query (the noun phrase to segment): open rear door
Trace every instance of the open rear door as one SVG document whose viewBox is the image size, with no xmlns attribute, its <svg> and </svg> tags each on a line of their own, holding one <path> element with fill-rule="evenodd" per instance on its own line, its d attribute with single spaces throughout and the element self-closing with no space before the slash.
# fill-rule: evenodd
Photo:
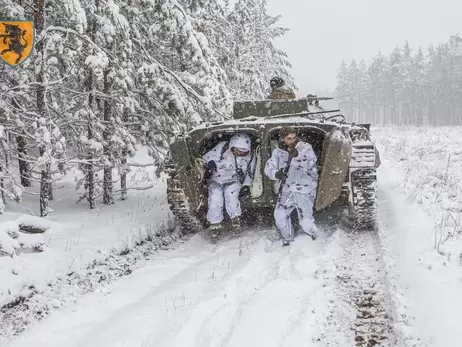
<svg viewBox="0 0 462 347">
<path fill-rule="evenodd" d="M 341 128 L 336 128 L 326 135 L 323 145 L 321 160 L 322 171 L 319 177 L 315 207 L 316 211 L 322 210 L 330 205 L 339 198 L 347 174 L 352 152 L 352 141 L 347 131 L 343 132 Z"/>
<path fill-rule="evenodd" d="M 175 187 L 174 192 L 170 192 L 170 194 L 181 194 L 174 199 L 180 201 L 186 200 L 188 204 L 190 213 L 197 213 L 201 202 L 202 188 L 201 184 L 204 172 L 202 166 L 201 159 L 193 160 L 190 154 L 188 137 L 178 137 L 170 146 L 170 155 L 175 168 L 175 176 L 171 179 L 175 180 Z M 172 195 L 171 198 L 175 198 Z"/>
</svg>

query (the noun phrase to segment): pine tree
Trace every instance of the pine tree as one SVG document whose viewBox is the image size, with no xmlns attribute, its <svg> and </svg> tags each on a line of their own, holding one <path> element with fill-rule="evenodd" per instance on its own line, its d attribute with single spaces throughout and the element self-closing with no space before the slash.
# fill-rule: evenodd
<svg viewBox="0 0 462 347">
<path fill-rule="evenodd" d="M 371 117 L 373 116 L 369 114 L 368 104 L 367 102 L 370 97 L 370 88 L 371 84 L 370 77 L 368 73 L 368 69 L 366 64 L 364 60 L 362 59 L 359 64 L 358 69 L 358 103 L 359 121 L 366 123 L 370 123 L 372 121 Z"/>
<path fill-rule="evenodd" d="M 228 79 L 228 84 L 234 99 L 258 99 L 265 98 L 268 94 L 269 82 L 272 76 L 277 76 L 283 78 L 288 86 L 295 87 L 292 77 L 288 71 L 291 67 L 286 53 L 274 47 L 274 40 L 284 35 L 288 29 L 276 26 L 281 16 L 274 17 L 267 14 L 267 0 L 238 0 L 231 9 L 226 9 L 226 14 L 224 18 L 215 18 L 214 25 L 210 30 L 216 51 L 216 55 L 220 57 L 219 61 L 226 72 Z"/>
<path fill-rule="evenodd" d="M 37 33 L 33 57 L 14 69 L 6 67 L 0 77 L 0 113 L 2 128 L 2 148 L 0 155 L 2 203 L 9 199 L 18 199 L 23 189 L 40 182 L 40 214 L 45 217 L 51 211 L 50 202 L 54 197 L 53 184 L 75 167 L 81 170 L 75 188 L 93 209 L 99 198 L 106 204 L 114 203 L 115 169 L 119 173 L 121 199 L 126 199 L 128 190 L 127 173 L 133 164 L 128 159 L 136 154 L 138 144 L 147 146 L 159 173 L 171 139 L 176 132 L 183 132 L 204 121 L 231 118 L 232 102 L 238 98 L 265 98 L 269 80 L 274 74 L 283 77 L 289 85 L 293 86 L 287 54 L 274 46 L 274 40 L 286 33 L 287 29 L 277 26 L 280 17 L 268 16 L 266 0 L 241 0 L 232 6 L 227 3 L 208 0 L 107 0 L 50 0 L 34 0 L 33 5 L 7 0 L 0 10 L 2 18 L 35 18 Z M 11 160 L 18 160 L 18 165 L 11 165 Z"/>
<path fill-rule="evenodd" d="M 349 87 L 348 72 L 348 68 L 346 63 L 344 59 L 342 59 L 341 64 L 337 72 L 337 84 L 335 92 L 339 103 L 339 107 L 346 110 L 346 111 L 350 111 L 352 107 L 351 102 L 351 97 Z"/>
</svg>

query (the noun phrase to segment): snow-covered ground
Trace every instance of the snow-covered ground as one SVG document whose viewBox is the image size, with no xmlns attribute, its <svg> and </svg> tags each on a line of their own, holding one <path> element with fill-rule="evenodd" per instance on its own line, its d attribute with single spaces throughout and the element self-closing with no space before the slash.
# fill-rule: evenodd
<svg viewBox="0 0 462 347">
<path fill-rule="evenodd" d="M 175 250 L 157 255 L 144 267 L 121 280 L 88 295 L 78 303 L 51 316 L 19 337 L 11 346 L 126 346 L 291 346 L 310 345 L 349 346 L 362 331 L 373 326 L 367 319 L 358 319 L 355 305 L 360 301 L 375 297 L 374 291 L 384 287 L 380 282 L 376 257 L 377 252 L 367 234 L 363 244 L 350 241 L 350 237 L 340 230 L 315 242 L 302 234 L 292 248 L 282 248 L 279 242 L 274 243 L 266 235 L 272 231 L 250 230 L 240 238 L 229 240 L 217 245 L 206 244 L 198 235 Z M 357 287 L 366 282 L 370 287 Z"/>
<path fill-rule="evenodd" d="M 461 221 L 462 203 L 462 127 L 449 127 L 431 128 L 413 127 L 403 128 L 373 128 L 374 139 L 377 141 L 383 162 L 380 174 L 379 202 L 381 217 L 379 234 L 383 246 L 389 278 L 390 287 L 401 330 L 408 339 L 406 346 L 460 346 L 462 339 L 462 331 L 459 327 L 458 318 L 462 309 L 462 277 L 461 273 L 462 259 Z"/>
<path fill-rule="evenodd" d="M 95 210 L 89 210 L 86 201 L 76 203 L 78 196 L 75 190 L 75 176 L 79 174 L 74 171 L 56 184 L 55 199 L 52 203 L 53 212 L 46 218 L 35 217 L 39 212 L 38 195 L 24 195 L 24 200 L 21 204 L 9 203 L 5 213 L 0 216 L 0 236 L 6 245 L 16 242 L 17 249 L 9 250 L 17 252 L 15 256 L 0 256 L 0 346 L 3 338 L 46 315 L 50 312 L 68 303 L 76 300 L 83 294 L 94 289 L 94 287 L 130 272 L 136 263 L 142 262 L 155 249 L 164 248 L 179 237 L 173 231 L 173 219 L 166 202 L 165 177 L 157 178 L 153 167 L 133 167 L 127 178 L 127 185 L 132 188 L 154 186 L 146 190 L 128 190 L 128 200 L 122 201 L 116 195 L 114 204 L 109 206 L 98 203 Z M 46 227 L 46 232 L 42 234 L 27 234 L 17 231 L 20 223 Z M 38 253 L 26 251 L 19 247 L 19 243 L 39 244 L 43 251 Z M 144 164 L 150 161 L 145 150 L 141 149 L 136 157 L 129 161 Z M 29 190 L 35 192 L 38 188 L 38 184 Z M 19 237 L 15 240 L 10 237 L 12 233 Z M 13 314 L 10 306 L 16 306 Z M 143 244 L 147 240 L 154 241 Z M 27 312 L 23 312 L 27 306 Z"/>
<path fill-rule="evenodd" d="M 100 262 L 91 273 L 92 291 L 77 300 L 63 300 L 66 294 L 73 296 L 70 285 L 48 297 L 49 302 L 55 296 L 67 304 L 28 329 L 6 347 L 40 346 L 243 346 L 355 346 L 364 346 L 374 339 L 378 346 L 459 346 L 462 336 L 457 317 L 462 308 L 462 278 L 460 274 L 462 245 L 459 239 L 460 227 L 460 194 L 462 183 L 462 147 L 461 128 L 373 128 L 373 139 L 378 143 L 382 161 L 379 171 L 379 234 L 358 234 L 321 225 L 326 235 L 315 242 L 301 234 L 291 248 L 283 248 L 270 237 L 275 230 L 271 227 L 247 230 L 240 238 L 226 240 L 216 245 L 209 244 L 198 235 L 178 243 L 172 250 L 153 253 L 151 249 L 144 249 L 143 266 L 134 267 L 117 281 L 97 281 L 102 266 L 120 265 L 120 256 L 114 257 L 108 263 L 96 250 L 110 244 L 126 244 L 117 238 L 107 238 L 117 225 L 132 230 L 138 227 L 120 203 L 117 223 L 105 226 L 89 220 L 92 232 L 82 232 L 79 246 L 85 233 L 86 242 L 74 255 L 67 255 L 70 251 L 57 251 L 58 244 L 51 243 L 43 253 L 22 254 L 14 258 L 0 258 L 0 262 L 7 261 L 26 262 L 21 258 L 34 257 L 55 270 L 48 271 L 36 264 L 37 275 L 30 275 L 16 263 L 15 267 L 24 270 L 23 283 L 30 281 L 46 284 L 55 272 L 66 273 L 69 261 L 88 248 L 88 252 L 78 267 L 82 276 L 88 275 L 88 268 L 82 272 L 83 264 L 97 256 Z M 169 220 L 165 198 L 161 181 L 157 187 L 142 193 L 158 199 L 157 205 L 139 214 L 144 223 L 149 223 L 151 215 Z M 19 277 L 0 271 L 0 286 L 5 287 L 3 279 Z M 55 206 L 56 222 L 65 223 Z M 110 222 L 109 211 L 101 221 Z M 86 211 L 75 212 L 75 220 Z M 123 203 L 136 203 L 133 197 Z M 55 263 L 46 261 L 46 257 L 53 257 Z M 59 233 L 68 233 L 61 226 Z"/>
<path fill-rule="evenodd" d="M 435 229 L 431 243 L 441 255 L 446 254 L 460 254 L 462 247 L 458 236 L 462 229 L 461 223 L 462 201 L 462 127 L 421 128 L 413 127 L 411 128 L 384 128 L 374 129 L 374 136 L 377 140 L 379 148 L 386 161 L 387 175 L 382 175 L 381 179 L 392 180 L 400 189 L 407 202 L 419 205 L 429 216 Z M 460 259 L 455 259 L 458 264 Z M 429 241 L 424 236 L 425 241 Z"/>
</svg>

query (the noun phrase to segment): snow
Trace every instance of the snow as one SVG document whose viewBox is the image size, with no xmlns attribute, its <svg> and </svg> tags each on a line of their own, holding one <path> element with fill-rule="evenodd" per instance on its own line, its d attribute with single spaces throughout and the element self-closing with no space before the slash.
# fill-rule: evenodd
<svg viewBox="0 0 462 347">
<path fill-rule="evenodd" d="M 58 182 L 55 194 L 55 200 L 51 202 L 54 212 L 47 218 L 40 218 L 29 214 L 38 212 L 39 207 L 37 195 L 27 195 L 21 204 L 9 202 L 5 213 L 1 215 L 0 242 L 4 251 L 10 255 L 16 250 L 15 257 L 0 256 L 0 327 L 3 323 L 1 308 L 19 298 L 35 295 L 32 310 L 47 309 L 49 297 L 65 301 L 70 299 L 57 290 L 66 279 L 71 283 L 70 275 L 81 275 L 84 279 L 89 266 L 96 260 L 104 263 L 115 254 L 123 253 L 137 247 L 140 242 L 150 239 L 155 241 L 159 232 L 172 228 L 172 216 L 166 203 L 165 190 L 165 177 L 156 178 L 154 167 L 134 168 L 128 175 L 127 180 L 128 187 L 139 185 L 144 181 L 154 186 L 149 190 L 128 190 L 128 200 L 122 201 L 116 199 L 115 204 L 108 206 L 98 203 L 95 210 L 89 210 L 86 203 L 76 204 L 77 197 L 74 186 L 74 171 Z M 26 234 L 19 230 L 19 225 L 32 225 L 47 230 L 42 234 Z M 133 161 L 143 164 L 151 160 L 146 155 L 146 149 L 141 148 Z M 157 245 L 157 241 L 151 244 L 153 249 L 164 247 L 170 240 L 162 234 L 166 243 Z M 33 321 L 35 317 L 24 317 L 17 328 L 29 320 Z M 10 334 L 1 327 L 0 332 L 0 346 L 3 334 Z M 147 255 L 154 250 L 146 247 Z M 78 289 L 63 288 L 71 292 Z M 38 191 L 38 185 L 32 189 Z M 173 238 L 178 237 L 172 233 Z"/>
<path fill-rule="evenodd" d="M 88 55 L 85 61 L 85 64 L 89 65 L 91 68 L 99 71 L 107 67 L 109 62 L 107 56 L 101 52 L 97 52 L 96 55 Z"/>
<path fill-rule="evenodd" d="M 106 5 L 107 6 L 109 11 L 116 20 L 118 24 L 122 26 L 125 29 L 129 27 L 129 24 L 127 20 L 124 16 L 120 14 L 120 7 L 116 4 L 115 4 L 113 0 L 109 0 Z"/>
<path fill-rule="evenodd" d="M 93 151 L 98 153 L 103 151 L 103 145 L 99 142 L 93 139 L 90 139 L 89 141 L 89 145 L 90 147 Z"/>
<path fill-rule="evenodd" d="M 196 235 L 177 244 L 170 251 L 148 252 L 131 242 L 148 237 L 131 238 L 139 226 L 170 218 L 166 204 L 162 179 L 149 191 L 131 193 L 129 200 L 95 211 L 86 211 L 86 206 L 55 203 L 55 211 L 42 226 L 49 228 L 43 235 L 48 237 L 48 247 L 44 252 L 0 258 L 0 287 L 3 291 L 2 299 L 11 290 L 10 300 L 21 291 L 21 284 L 33 284 L 44 287 L 60 273 L 74 273 L 37 300 L 49 303 L 46 309 L 52 312 L 5 346 L 88 346 L 173 346 L 350 346 L 363 340 L 365 345 L 373 339 L 383 339 L 379 346 L 457 347 L 462 339 L 457 317 L 462 308 L 461 286 L 460 199 L 462 171 L 460 127 L 436 128 L 372 128 L 372 140 L 377 142 L 382 164 L 378 170 L 379 232 L 349 232 L 344 228 L 329 228 L 322 219 L 317 222 L 327 236 L 314 241 L 301 233 L 290 247 L 283 247 L 274 238 L 275 228 L 265 225 L 248 229 L 238 238 L 227 238 L 215 245 Z M 142 254 L 150 253 L 137 267 L 130 266 L 132 259 L 122 260 L 119 255 L 106 251 L 114 245 L 119 251 L 130 247 L 134 258 L 143 258 Z M 35 218 L 9 211 L 5 216 L 11 221 L 7 229 L 12 230 L 19 220 L 35 224 Z"/>
<path fill-rule="evenodd" d="M 7 231 L 4 224 L 3 226 L 3 223 L 0 229 L 0 254 L 5 253 L 10 256 L 13 257 L 15 253 L 16 249 L 20 248 L 20 246 L 19 242 L 12 238 Z"/>
<path fill-rule="evenodd" d="M 252 117 L 248 117 L 248 119 L 242 119 L 236 120 L 232 119 L 221 122 L 204 122 L 194 128 L 194 130 L 207 128 L 211 129 L 215 126 L 228 125 L 230 126 L 229 130 L 235 130 L 231 127 L 245 126 L 251 124 L 268 124 L 277 125 L 283 123 L 296 123 L 302 126 L 305 125 L 311 125 L 309 124 L 317 125 L 321 123 L 326 125 L 343 127 L 346 126 L 333 121 L 320 121 L 323 120 L 319 117 L 310 118 L 294 114 L 293 116 L 276 118 Z"/>
<path fill-rule="evenodd" d="M 22 252 L 35 251 L 42 252 L 46 249 L 48 244 L 46 239 L 40 234 L 36 234 L 36 230 L 30 230 L 26 233 L 24 229 L 39 228 L 43 230 L 47 230 L 50 229 L 50 225 L 47 220 L 42 220 L 39 218 L 28 216 L 21 216 L 19 219 L 3 223 L 0 227 L 0 250 L 13 257 Z"/>
<path fill-rule="evenodd" d="M 441 254 L 460 254 L 462 250 L 458 238 L 462 228 L 460 221 L 462 210 L 462 150 L 461 127 L 442 127 L 438 128 L 403 128 L 394 135 L 395 129 L 383 130 L 379 142 L 381 152 L 389 159 L 388 167 L 394 170 L 392 175 L 387 176 L 395 177 L 401 188 L 406 195 L 408 201 L 420 205 L 431 219 L 431 224 L 435 229 L 431 243 Z"/>
<path fill-rule="evenodd" d="M 356 316 L 352 303 L 348 301 L 349 295 L 354 293 L 338 285 L 338 265 L 356 266 L 360 255 L 344 256 L 348 236 L 340 230 L 330 238 L 314 242 L 308 237 L 300 236 L 293 247 L 281 248 L 279 242 L 274 243 L 260 230 L 251 230 L 239 239 L 232 239 L 216 246 L 208 244 L 198 235 L 173 251 L 155 256 L 141 269 L 113 284 L 87 295 L 77 304 L 61 310 L 21 336 L 8 346 L 88 346 L 219 346 L 299 346 L 303 343 L 315 346 L 325 345 L 326 339 L 336 346 L 350 346 L 356 333 L 349 328 Z M 356 272 L 371 278 L 375 278 L 375 258 L 371 266 Z M 376 255 L 371 247 L 369 254 Z"/>
<path fill-rule="evenodd" d="M 407 343 L 402 346 L 459 346 L 462 336 L 457 319 L 462 308 L 462 300 L 460 293 L 462 286 L 462 278 L 460 273 L 462 245 L 460 241 L 460 218 L 462 175 L 460 155 L 462 146 L 461 127 L 417 128 L 417 127 L 372 128 L 373 139 L 377 141 L 383 164 L 379 170 L 379 210 L 382 216 L 379 232 L 384 249 L 391 290 L 401 332 Z M 459 208 L 450 210 L 450 206 Z"/>
<path fill-rule="evenodd" d="M 46 230 L 51 228 L 53 224 L 53 222 L 49 220 L 38 217 L 26 215 L 23 215 L 17 219 L 18 224 L 32 225 Z"/>
</svg>

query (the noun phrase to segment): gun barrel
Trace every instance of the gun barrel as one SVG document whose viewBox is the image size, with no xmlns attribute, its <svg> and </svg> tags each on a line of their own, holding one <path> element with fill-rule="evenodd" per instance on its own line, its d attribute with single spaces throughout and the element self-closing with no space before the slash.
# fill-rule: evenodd
<svg viewBox="0 0 462 347">
<path fill-rule="evenodd" d="M 306 115 L 317 114 L 327 113 L 331 113 L 340 112 L 340 109 L 336 109 L 338 110 L 329 110 L 325 111 L 311 112 L 307 112 Z"/>
<path fill-rule="evenodd" d="M 332 100 L 335 98 L 331 97 L 323 97 L 311 96 L 307 96 L 306 99 L 311 101 L 314 100 Z"/>
</svg>

